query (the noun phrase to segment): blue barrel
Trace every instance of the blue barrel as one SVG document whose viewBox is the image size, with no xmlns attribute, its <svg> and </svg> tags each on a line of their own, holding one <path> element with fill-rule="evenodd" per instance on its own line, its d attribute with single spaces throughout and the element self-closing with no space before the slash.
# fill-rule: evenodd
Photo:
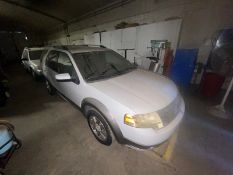
<svg viewBox="0 0 233 175">
<path fill-rule="evenodd" d="M 178 49 L 177 48 L 176 53 L 174 60 L 172 64 L 171 72 L 170 76 L 173 81 L 179 85 L 186 87 L 188 87 L 191 81 L 195 67 L 196 62 L 198 54 L 198 49 Z"/>
</svg>

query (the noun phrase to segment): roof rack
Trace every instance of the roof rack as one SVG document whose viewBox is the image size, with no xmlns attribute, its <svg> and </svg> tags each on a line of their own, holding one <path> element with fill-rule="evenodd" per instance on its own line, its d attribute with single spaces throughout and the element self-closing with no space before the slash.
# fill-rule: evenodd
<svg viewBox="0 0 233 175">
<path fill-rule="evenodd" d="M 41 45 L 33 45 L 25 46 L 24 49 L 36 48 L 45 47 L 42 43 Z"/>
<path fill-rule="evenodd" d="M 68 50 L 67 46 L 62 45 L 59 45 L 55 46 L 50 46 L 58 49 L 61 49 Z"/>
<path fill-rule="evenodd" d="M 69 50 L 69 47 L 75 46 L 79 46 L 83 47 L 81 46 L 88 47 L 94 47 L 107 48 L 105 46 L 101 45 L 95 45 L 87 44 L 84 44 L 80 45 L 53 45 L 55 46 L 52 45 L 47 47 L 51 47 L 59 49 L 68 50 Z"/>
<path fill-rule="evenodd" d="M 93 47 L 97 47 L 106 48 L 106 47 L 102 45 L 98 45 L 88 44 L 84 44 L 82 45 L 74 45 L 77 46 L 82 46 Z"/>
</svg>

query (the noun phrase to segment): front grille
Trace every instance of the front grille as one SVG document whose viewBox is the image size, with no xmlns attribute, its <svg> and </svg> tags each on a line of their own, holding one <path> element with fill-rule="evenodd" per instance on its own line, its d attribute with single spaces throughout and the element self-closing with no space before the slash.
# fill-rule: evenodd
<svg viewBox="0 0 233 175">
<path fill-rule="evenodd" d="M 162 109 L 156 112 L 159 114 L 164 126 L 167 126 L 176 116 L 179 112 L 180 111 L 181 99 L 180 95 L 177 95 L 177 96 L 174 101 L 169 104 L 169 105 Z"/>
</svg>

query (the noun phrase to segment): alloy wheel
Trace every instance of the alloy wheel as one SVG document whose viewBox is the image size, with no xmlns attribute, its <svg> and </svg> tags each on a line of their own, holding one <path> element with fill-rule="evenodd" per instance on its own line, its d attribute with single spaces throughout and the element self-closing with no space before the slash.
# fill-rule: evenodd
<svg viewBox="0 0 233 175">
<path fill-rule="evenodd" d="M 98 137 L 100 140 L 105 141 L 107 138 L 107 133 L 106 128 L 105 128 L 103 123 L 95 116 L 90 116 L 89 121 L 90 119 L 90 126 L 92 130 L 96 137 Z"/>
</svg>

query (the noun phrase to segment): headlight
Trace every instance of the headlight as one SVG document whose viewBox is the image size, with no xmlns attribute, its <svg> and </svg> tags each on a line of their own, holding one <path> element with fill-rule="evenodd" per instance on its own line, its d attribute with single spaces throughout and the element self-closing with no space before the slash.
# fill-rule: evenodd
<svg viewBox="0 0 233 175">
<path fill-rule="evenodd" d="M 128 114 L 125 114 L 124 119 L 124 123 L 130 126 L 138 128 L 152 128 L 159 129 L 163 127 L 163 123 L 158 113 L 154 112 L 153 113 L 145 114 L 141 114 L 132 116 Z"/>
</svg>

